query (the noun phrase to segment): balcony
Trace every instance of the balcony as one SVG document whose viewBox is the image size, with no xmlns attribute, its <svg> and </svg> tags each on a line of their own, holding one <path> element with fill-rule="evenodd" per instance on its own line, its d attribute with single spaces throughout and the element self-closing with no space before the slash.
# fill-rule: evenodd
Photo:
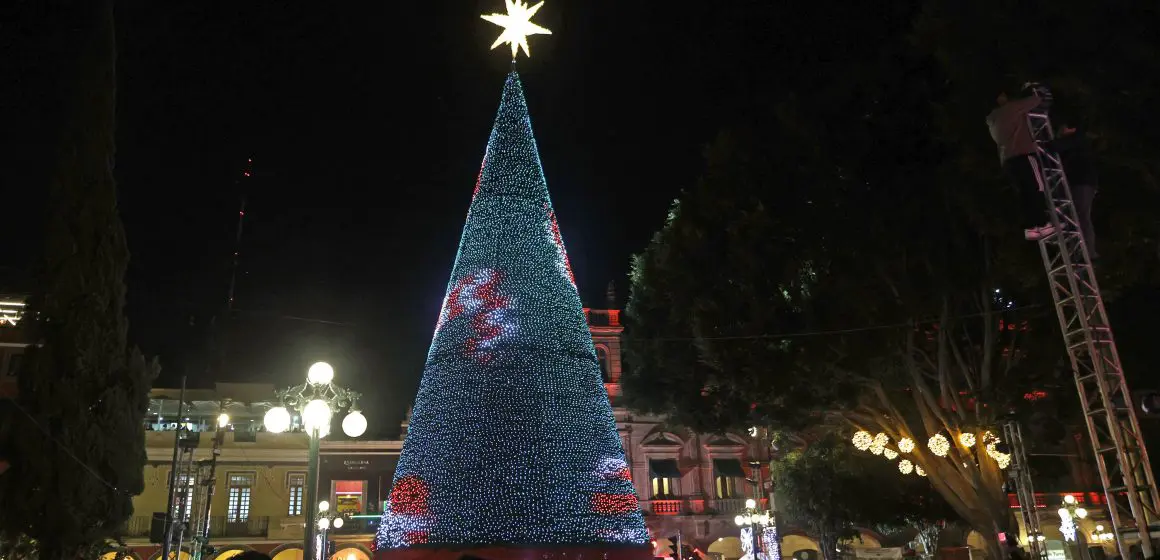
<svg viewBox="0 0 1160 560">
<path fill-rule="evenodd" d="M 718 514 L 730 514 L 728 515 L 739 514 L 745 510 L 745 498 L 729 498 L 725 499 L 717 499 L 713 501 L 713 507 Z"/>
<path fill-rule="evenodd" d="M 209 532 L 210 538 L 219 537 L 231 538 L 240 537 L 267 537 L 270 518 L 266 516 L 252 516 L 243 521 L 230 521 L 224 516 L 213 516 L 210 521 Z"/>
<path fill-rule="evenodd" d="M 650 501 L 651 513 L 654 515 L 679 515 L 682 513 L 683 501 L 679 499 L 663 499 L 657 500 L 655 499 Z"/>
</svg>

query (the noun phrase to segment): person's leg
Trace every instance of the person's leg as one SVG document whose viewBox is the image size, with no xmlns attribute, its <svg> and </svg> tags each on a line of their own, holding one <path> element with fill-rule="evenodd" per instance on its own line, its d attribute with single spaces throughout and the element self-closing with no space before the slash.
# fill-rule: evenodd
<svg viewBox="0 0 1160 560">
<path fill-rule="evenodd" d="M 1095 244 L 1095 232 L 1091 217 L 1091 212 L 1096 190 L 1092 185 L 1076 185 L 1072 187 L 1072 194 L 1074 201 L 1076 213 L 1084 240 L 1086 246 L 1090 257 L 1094 258 L 1098 256 Z"/>
<path fill-rule="evenodd" d="M 1004 163 L 1004 169 L 1007 173 L 1018 190 L 1021 209 L 1021 227 L 1029 232 L 1041 228 L 1046 224 L 1046 202 L 1036 170 L 1039 163 L 1033 155 L 1013 157 Z"/>
</svg>

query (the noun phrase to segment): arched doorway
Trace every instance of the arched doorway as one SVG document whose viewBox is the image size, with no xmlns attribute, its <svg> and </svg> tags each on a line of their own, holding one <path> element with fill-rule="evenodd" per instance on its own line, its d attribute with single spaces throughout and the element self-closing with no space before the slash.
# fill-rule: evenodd
<svg viewBox="0 0 1160 560">
<path fill-rule="evenodd" d="M 788 534 L 783 536 L 782 540 L 781 551 L 783 558 L 796 557 L 802 557 L 796 554 L 799 552 L 806 551 L 813 551 L 816 556 L 820 556 L 820 548 L 817 542 L 805 536 L 796 534 Z"/>
<path fill-rule="evenodd" d="M 217 555 L 214 558 L 214 560 L 227 560 L 243 552 L 251 550 L 249 547 L 241 546 L 230 546 L 219 550 Z"/>
<path fill-rule="evenodd" d="M 274 549 L 271 553 L 272 560 L 303 560 L 303 551 L 300 545 L 283 545 Z"/>
<path fill-rule="evenodd" d="M 729 536 L 719 538 L 709 545 L 707 550 L 709 557 L 718 560 L 737 560 L 743 556 L 742 545 L 739 537 L 733 536 Z"/>
<path fill-rule="evenodd" d="M 372 556 L 370 552 L 360 545 L 349 543 L 338 543 L 336 552 L 331 560 L 371 560 Z"/>
</svg>

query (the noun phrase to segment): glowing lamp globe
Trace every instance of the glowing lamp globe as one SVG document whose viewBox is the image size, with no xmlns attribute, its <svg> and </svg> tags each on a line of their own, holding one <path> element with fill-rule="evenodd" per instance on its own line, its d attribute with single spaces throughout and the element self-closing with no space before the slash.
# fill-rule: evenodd
<svg viewBox="0 0 1160 560">
<path fill-rule="evenodd" d="M 1063 497 L 1063 501 L 1068 504 L 1075 504 L 1077 500 L 1076 499 L 1074 495 L 1068 494 Z"/>
<path fill-rule="evenodd" d="M 745 518 L 740 515 L 736 515 L 734 519 L 736 525 L 741 526 L 745 525 Z"/>
<path fill-rule="evenodd" d="M 1075 513 L 1076 517 L 1082 519 L 1086 518 L 1088 513 L 1086 509 L 1081 507 L 1082 508 L 1076 508 Z"/>
<path fill-rule="evenodd" d="M 342 422 L 342 431 L 348 436 L 354 438 L 361 436 L 366 431 L 367 425 L 367 420 L 363 414 L 359 411 L 355 410 L 346 415 Z"/>
<path fill-rule="evenodd" d="M 344 521 L 343 518 L 339 517 L 334 519 L 333 524 L 333 525 L 335 529 L 339 529 L 344 525 Z"/>
<path fill-rule="evenodd" d="M 1062 507 L 1057 510 L 1058 514 L 1062 520 L 1066 520 L 1070 519 L 1071 515 L 1066 507 Z"/>
<path fill-rule="evenodd" d="M 745 507 L 751 509 L 755 508 L 756 506 L 756 501 L 753 499 L 747 499 L 745 502 Z"/>
<path fill-rule="evenodd" d="M 302 417 L 305 428 L 309 431 L 318 430 L 321 438 L 323 430 L 329 432 L 329 425 L 332 412 L 329 405 L 324 400 L 318 399 L 314 399 L 307 403 L 302 412 Z"/>
<path fill-rule="evenodd" d="M 319 519 L 317 523 L 319 529 L 323 530 L 327 530 L 330 526 L 330 520 L 324 516 L 323 518 Z"/>
<path fill-rule="evenodd" d="M 325 512 L 329 510 L 329 502 L 325 500 L 319 502 L 318 508 L 320 512 Z"/>
<path fill-rule="evenodd" d="M 229 415 L 225 413 L 221 413 L 218 418 L 218 427 L 223 428 L 229 425 L 230 419 Z"/>
<path fill-rule="evenodd" d="M 317 385 L 322 385 L 329 384 L 333 379 L 334 375 L 334 371 L 331 365 L 325 362 L 317 362 L 308 369 L 307 379 L 310 384 Z"/>
<path fill-rule="evenodd" d="M 289 411 L 283 407 L 275 407 L 268 410 L 264 417 L 264 424 L 267 430 L 272 433 L 282 433 L 289 429 L 291 422 L 291 417 Z"/>
</svg>

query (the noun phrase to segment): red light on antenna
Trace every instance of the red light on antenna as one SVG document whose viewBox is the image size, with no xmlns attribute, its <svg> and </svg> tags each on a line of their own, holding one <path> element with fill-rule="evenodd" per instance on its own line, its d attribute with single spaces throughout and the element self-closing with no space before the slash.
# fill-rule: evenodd
<svg viewBox="0 0 1160 560">
<path fill-rule="evenodd" d="M 243 216 L 245 215 L 244 211 L 239 211 L 239 216 Z"/>
<path fill-rule="evenodd" d="M 251 173 L 249 171 L 245 171 L 247 172 L 244 172 L 244 176 L 249 177 L 251 176 Z"/>
</svg>

